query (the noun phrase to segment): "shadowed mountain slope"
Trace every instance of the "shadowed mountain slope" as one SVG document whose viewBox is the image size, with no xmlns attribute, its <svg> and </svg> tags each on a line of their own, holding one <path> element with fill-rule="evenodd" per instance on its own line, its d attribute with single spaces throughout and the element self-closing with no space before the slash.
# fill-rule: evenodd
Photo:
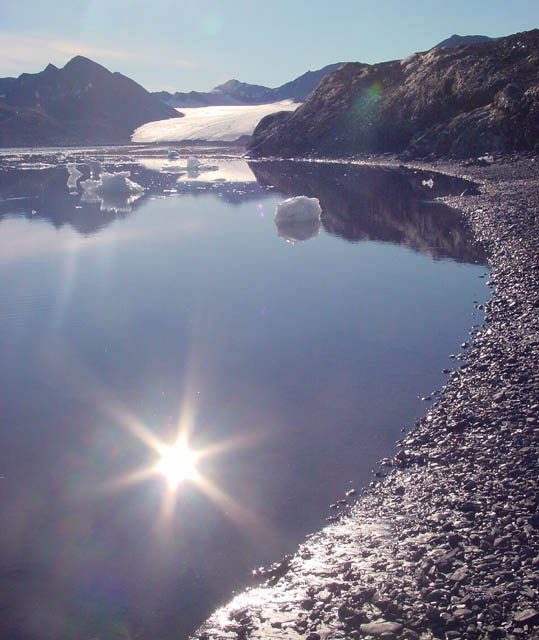
<svg viewBox="0 0 539 640">
<path fill-rule="evenodd" d="M 17 78 L 0 78 L 0 146 L 9 146 L 113 143 L 128 142 L 133 129 L 146 122 L 180 116 L 178 112 L 161 102 L 134 81 L 119 73 L 112 73 L 102 66 L 82 56 L 76 56 L 61 69 L 49 64 L 42 72 L 34 74 L 25 73 Z"/>
</svg>

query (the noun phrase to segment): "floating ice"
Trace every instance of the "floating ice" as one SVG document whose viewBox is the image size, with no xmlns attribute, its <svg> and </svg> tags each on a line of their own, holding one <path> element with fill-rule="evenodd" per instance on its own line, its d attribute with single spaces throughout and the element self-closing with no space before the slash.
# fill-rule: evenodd
<svg viewBox="0 0 539 640">
<path fill-rule="evenodd" d="M 422 185 L 425 186 L 429 187 L 431 190 L 434 186 L 434 182 L 432 178 L 428 179 L 430 180 L 422 180 Z"/>
<path fill-rule="evenodd" d="M 66 166 L 68 173 L 67 187 L 71 190 L 77 190 L 77 182 L 79 178 L 83 175 L 76 167 L 75 163 L 67 163 Z"/>
<path fill-rule="evenodd" d="M 116 194 L 98 195 L 94 193 L 86 191 L 81 195 L 81 202 L 88 203 L 86 204 L 98 203 L 101 211 L 116 213 L 129 213 L 132 209 L 132 205 L 137 199 L 141 197 L 142 193 L 128 194 Z"/>
<path fill-rule="evenodd" d="M 297 196 L 285 200 L 279 203 L 276 208 L 275 219 L 276 222 L 300 222 L 314 220 L 319 220 L 322 212 L 318 198 L 310 198 L 306 196 Z"/>
<path fill-rule="evenodd" d="M 129 179 L 130 175 L 129 171 L 114 173 L 102 173 L 100 179 L 96 180 L 88 179 L 79 183 L 84 191 L 94 193 L 97 195 L 125 195 L 144 192 L 144 188 L 138 184 Z"/>
<path fill-rule="evenodd" d="M 276 206 L 275 222 L 279 236 L 284 238 L 288 242 L 294 244 L 299 241 L 304 241 L 317 236 L 320 229 L 320 217 L 322 212 L 318 198 L 311 198 L 304 196 L 297 196 L 283 201 Z"/>
<path fill-rule="evenodd" d="M 143 194 L 144 188 L 138 184 L 129 179 L 130 175 L 130 171 L 125 171 L 112 174 L 103 172 L 99 180 L 88 179 L 79 183 L 83 190 L 81 201 L 89 203 L 99 202 L 101 211 L 123 212 L 127 212 L 131 210 L 131 204 Z"/>
</svg>

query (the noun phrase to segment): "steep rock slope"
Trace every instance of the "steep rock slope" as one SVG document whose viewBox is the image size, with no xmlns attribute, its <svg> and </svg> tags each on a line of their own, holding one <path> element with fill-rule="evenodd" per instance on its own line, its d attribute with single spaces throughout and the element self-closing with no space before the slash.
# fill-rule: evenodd
<svg viewBox="0 0 539 640">
<path fill-rule="evenodd" d="M 44 71 L 36 74 L 23 74 L 17 78 L 0 78 L 0 146 L 15 146 L 20 145 L 105 143 L 127 142 L 133 130 L 146 122 L 180 116 L 178 112 L 158 100 L 137 83 L 119 73 L 112 73 L 102 66 L 82 56 L 76 56 L 61 69 L 49 64 Z"/>
<path fill-rule="evenodd" d="M 406 150 L 417 156 L 438 155 L 465 156 L 495 151 L 526 150 L 539 149 L 539 29 L 492 41 L 453 48 L 435 48 L 425 53 L 417 53 L 404 60 L 371 65 L 359 63 L 348 63 L 324 78 L 317 89 L 301 107 L 291 114 L 274 114 L 262 120 L 255 130 L 249 147 L 255 155 L 272 155 L 289 156 L 316 153 L 333 156 L 361 152 L 401 152 Z"/>
</svg>

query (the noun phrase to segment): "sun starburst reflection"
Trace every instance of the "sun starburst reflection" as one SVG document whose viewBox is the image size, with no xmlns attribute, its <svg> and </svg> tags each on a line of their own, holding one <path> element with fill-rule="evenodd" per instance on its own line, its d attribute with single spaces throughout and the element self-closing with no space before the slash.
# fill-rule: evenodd
<svg viewBox="0 0 539 640">
<path fill-rule="evenodd" d="M 198 480 L 198 473 L 196 465 L 199 457 L 198 453 L 189 448 L 185 437 L 180 436 L 172 446 L 160 445 L 160 458 L 155 466 L 155 470 L 164 476 L 168 483 L 170 489 L 174 491 L 183 480 Z"/>
</svg>

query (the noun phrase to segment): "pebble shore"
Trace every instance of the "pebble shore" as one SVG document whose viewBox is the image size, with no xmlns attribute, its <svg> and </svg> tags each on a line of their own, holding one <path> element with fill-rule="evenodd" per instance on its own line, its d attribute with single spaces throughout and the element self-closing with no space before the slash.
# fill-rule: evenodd
<svg viewBox="0 0 539 640">
<path fill-rule="evenodd" d="M 342 513 L 327 528 L 309 538 L 294 554 L 262 572 L 263 585 L 248 589 L 216 612 L 193 637 L 203 640 L 232 638 L 328 640 L 342 638 L 435 640 L 539 639 L 539 515 L 538 511 L 539 397 L 539 224 L 539 159 L 517 156 L 462 163 L 448 161 L 414 165 L 424 170 L 436 170 L 476 181 L 481 186 L 481 195 L 445 198 L 447 203 L 463 211 L 478 241 L 484 245 L 488 256 L 492 297 L 485 307 L 485 324 L 475 327 L 454 358 L 455 368 L 448 372 L 448 380 L 422 418 L 398 444 L 397 454 L 383 461 L 370 487 L 358 495 L 347 495 L 336 503 Z M 383 159 L 392 165 L 399 161 Z"/>
</svg>

